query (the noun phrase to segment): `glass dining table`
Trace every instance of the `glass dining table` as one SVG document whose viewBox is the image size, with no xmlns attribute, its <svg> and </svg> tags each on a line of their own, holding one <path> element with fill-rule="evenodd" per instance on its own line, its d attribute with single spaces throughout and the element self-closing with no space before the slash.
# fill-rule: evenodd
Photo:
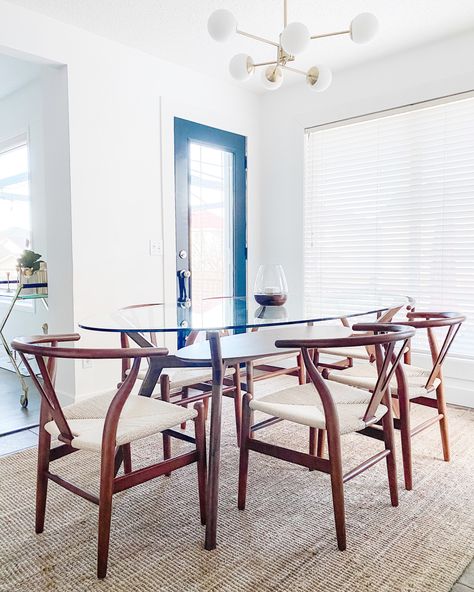
<svg viewBox="0 0 474 592">
<path fill-rule="evenodd" d="M 177 349 L 173 355 L 150 358 L 147 372 L 140 389 L 140 395 L 151 397 L 164 367 L 212 367 L 212 382 L 208 480 L 207 513 L 205 549 L 215 549 L 217 542 L 217 526 L 223 378 L 227 367 L 245 363 L 247 367 L 245 389 L 253 393 L 252 362 L 261 358 L 293 352 L 275 348 L 275 341 L 282 338 L 313 339 L 324 337 L 345 337 L 351 333 L 349 319 L 372 316 L 378 318 L 412 306 L 413 302 L 409 297 L 391 294 L 346 293 L 342 295 L 328 295 L 316 302 L 304 303 L 290 295 L 283 306 L 261 306 L 252 298 L 220 297 L 194 302 L 192 306 L 159 303 L 128 306 L 117 311 L 87 319 L 79 323 L 81 329 L 125 335 L 141 347 L 153 347 L 157 334 L 173 333 L 177 335 Z M 207 339 L 200 341 L 196 337 L 204 333 Z"/>
</svg>

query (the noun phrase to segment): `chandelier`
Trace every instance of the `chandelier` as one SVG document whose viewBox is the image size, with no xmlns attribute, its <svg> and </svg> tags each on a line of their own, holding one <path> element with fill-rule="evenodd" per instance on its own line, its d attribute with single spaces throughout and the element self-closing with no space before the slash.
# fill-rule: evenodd
<svg viewBox="0 0 474 592">
<path fill-rule="evenodd" d="M 248 54 L 240 53 L 232 58 L 229 64 L 230 75 L 238 81 L 248 80 L 255 72 L 257 68 L 262 68 L 262 83 L 268 89 L 276 89 L 280 87 L 283 81 L 283 74 L 285 70 L 303 75 L 309 88 L 317 92 L 325 91 L 332 82 L 332 73 L 328 67 L 321 65 L 314 65 L 306 71 L 295 68 L 291 65 L 295 60 L 297 55 L 305 51 L 310 44 L 311 40 L 342 35 L 349 35 L 352 41 L 359 44 L 364 44 L 372 40 L 378 29 L 378 20 L 373 14 L 367 13 L 360 14 L 353 19 L 348 29 L 330 33 L 311 35 L 309 30 L 305 24 L 298 22 L 288 23 L 288 1 L 284 0 L 283 15 L 284 28 L 279 37 L 278 41 L 267 39 L 238 29 L 237 21 L 232 13 L 225 9 L 215 10 L 208 19 L 208 32 L 213 39 L 218 42 L 225 42 L 231 39 L 236 34 L 253 39 L 274 47 L 276 54 L 273 60 L 257 63 Z"/>
</svg>

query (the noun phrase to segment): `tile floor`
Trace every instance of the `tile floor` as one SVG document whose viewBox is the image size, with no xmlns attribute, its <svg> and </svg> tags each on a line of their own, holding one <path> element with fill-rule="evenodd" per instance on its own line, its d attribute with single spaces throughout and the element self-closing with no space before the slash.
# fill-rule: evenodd
<svg viewBox="0 0 474 592">
<path fill-rule="evenodd" d="M 39 416 L 39 396 L 30 378 L 24 378 L 29 388 L 29 403 L 27 408 L 22 408 L 20 404 L 21 387 L 16 373 L 0 368 L 0 434 L 2 434 L 25 428 L 30 428 L 38 424 Z"/>
</svg>

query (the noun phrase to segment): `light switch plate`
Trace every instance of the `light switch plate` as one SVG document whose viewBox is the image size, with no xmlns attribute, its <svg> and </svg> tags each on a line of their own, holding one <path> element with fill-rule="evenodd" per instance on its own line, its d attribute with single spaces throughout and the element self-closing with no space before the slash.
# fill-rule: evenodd
<svg viewBox="0 0 474 592">
<path fill-rule="evenodd" d="M 149 241 L 149 252 L 150 256 L 156 256 L 161 257 L 163 254 L 163 240 L 151 239 Z"/>
</svg>

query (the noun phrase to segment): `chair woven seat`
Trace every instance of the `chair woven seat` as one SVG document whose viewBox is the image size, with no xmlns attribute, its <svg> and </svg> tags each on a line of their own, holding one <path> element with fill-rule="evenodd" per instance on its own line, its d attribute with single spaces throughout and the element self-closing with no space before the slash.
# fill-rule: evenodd
<svg viewBox="0 0 474 592">
<path fill-rule="evenodd" d="M 336 349 L 334 348 L 328 349 L 320 348 L 319 353 L 321 354 L 334 356 L 342 358 L 348 358 L 368 360 L 370 359 L 370 357 L 366 347 L 362 346 L 358 346 L 354 347 Z"/>
<path fill-rule="evenodd" d="M 250 403 L 250 408 L 277 417 L 315 428 L 326 429 L 325 417 L 321 400 L 316 389 L 312 383 L 308 383 L 279 391 L 258 399 L 253 399 Z M 336 405 L 339 419 L 340 434 L 344 434 L 358 431 L 364 429 L 367 425 L 362 418 L 367 409 L 367 405 L 370 399 L 370 394 L 366 391 L 334 382 L 326 384 Z M 383 405 L 378 406 L 375 417 L 377 421 L 385 415 L 387 408 Z"/>
<path fill-rule="evenodd" d="M 288 353 L 272 356 L 268 356 L 263 358 L 259 358 L 253 361 L 254 366 L 265 366 L 263 365 L 273 366 L 277 363 L 285 360 L 294 359 L 294 364 L 296 367 L 297 363 L 296 356 L 298 352 L 293 353 L 295 354 Z"/>
<path fill-rule="evenodd" d="M 157 433 L 178 425 L 182 422 L 196 418 L 197 412 L 192 408 L 186 408 L 155 399 L 132 394 L 125 403 L 118 424 L 116 438 L 116 447 Z M 111 391 L 104 394 L 94 396 L 63 408 L 63 413 L 74 436 L 71 444 L 74 448 L 99 452 L 101 450 L 103 429 L 105 417 L 116 391 Z M 49 421 L 44 428 L 53 436 L 57 437 L 60 433 L 55 421 Z"/>
<path fill-rule="evenodd" d="M 329 380 L 346 385 L 362 389 L 374 390 L 377 379 L 377 370 L 374 364 L 358 364 L 352 367 L 342 370 L 329 371 L 328 376 Z M 432 371 L 421 368 L 404 364 L 403 368 L 406 377 L 409 397 L 413 398 L 426 395 L 436 389 L 441 382 L 439 378 L 436 378 L 431 388 L 427 389 L 425 385 Z M 393 394 L 398 394 L 396 377 L 393 377 L 390 384 L 390 388 Z"/>
<path fill-rule="evenodd" d="M 200 383 L 204 383 L 212 381 L 212 368 L 201 368 L 164 368 L 161 375 L 165 374 L 169 376 L 170 384 L 170 392 L 179 391 L 184 388 Z M 147 369 L 139 371 L 138 376 L 138 380 L 144 380 L 147 373 Z M 232 376 L 235 372 L 235 368 L 231 367 L 226 369 L 225 377 Z M 158 382 L 152 395 L 160 396 L 160 387 Z M 128 375 L 129 371 L 127 369 L 126 374 Z"/>
</svg>

